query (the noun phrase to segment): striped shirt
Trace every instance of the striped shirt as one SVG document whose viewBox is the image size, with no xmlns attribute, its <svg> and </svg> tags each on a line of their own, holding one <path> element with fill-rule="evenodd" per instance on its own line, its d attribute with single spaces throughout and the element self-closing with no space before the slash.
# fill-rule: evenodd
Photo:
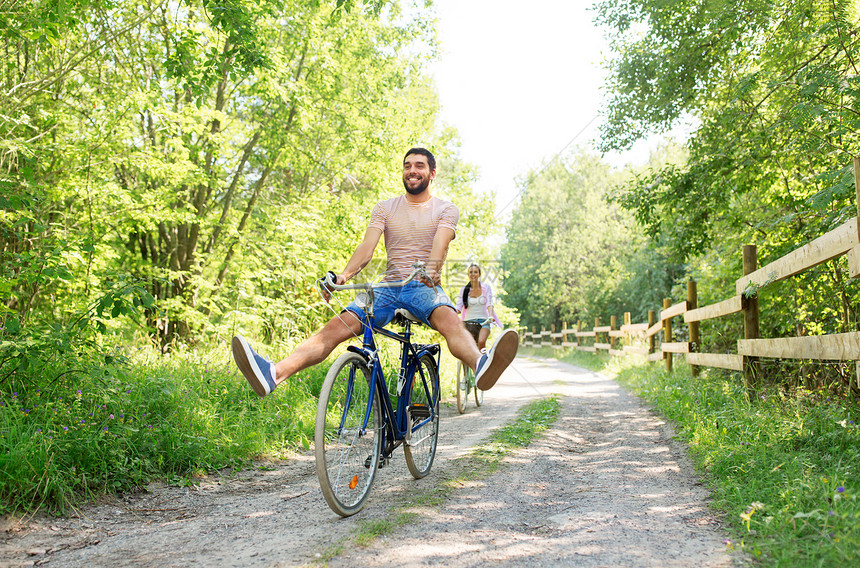
<svg viewBox="0 0 860 568">
<path fill-rule="evenodd" d="M 369 228 L 376 228 L 384 233 L 387 256 L 387 264 L 385 281 L 403 280 L 411 273 L 413 262 L 418 261 L 428 262 L 437 228 L 446 227 L 455 231 L 459 218 L 459 210 L 453 203 L 433 196 L 428 200 L 421 203 L 410 203 L 403 194 L 376 204 L 371 213 Z"/>
</svg>

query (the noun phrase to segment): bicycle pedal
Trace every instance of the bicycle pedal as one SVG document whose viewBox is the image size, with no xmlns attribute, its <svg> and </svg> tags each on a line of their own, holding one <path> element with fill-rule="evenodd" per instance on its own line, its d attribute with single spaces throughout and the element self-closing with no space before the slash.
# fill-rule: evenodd
<svg viewBox="0 0 860 568">
<path fill-rule="evenodd" d="M 389 459 L 381 456 L 376 469 L 381 469 L 388 464 Z M 365 468 L 369 469 L 371 465 L 372 460 L 372 456 L 367 456 L 364 463 Z"/>
<path fill-rule="evenodd" d="M 416 419 L 421 420 L 431 417 L 430 408 L 428 405 L 420 404 L 414 404 L 410 406 L 410 416 L 414 422 Z"/>
</svg>

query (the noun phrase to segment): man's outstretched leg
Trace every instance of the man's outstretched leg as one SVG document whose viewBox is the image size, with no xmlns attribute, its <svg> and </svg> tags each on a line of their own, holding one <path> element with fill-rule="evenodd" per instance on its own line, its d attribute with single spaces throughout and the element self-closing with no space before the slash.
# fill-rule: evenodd
<svg viewBox="0 0 860 568">
<path fill-rule="evenodd" d="M 361 333 L 361 323 L 354 313 L 345 311 L 331 320 L 318 332 L 304 341 L 286 358 L 275 364 L 255 352 L 246 339 L 241 336 L 234 336 L 231 343 L 233 355 L 237 366 L 258 396 L 263 397 L 272 392 L 276 386 L 296 373 L 321 362 L 343 341 Z"/>
<path fill-rule="evenodd" d="M 471 335 L 466 331 L 459 318 L 453 310 L 448 310 L 444 305 L 433 311 L 430 318 L 431 325 L 443 335 L 452 354 L 475 371 L 478 389 L 487 390 L 493 387 L 500 376 L 514 359 L 518 349 L 518 333 L 511 329 L 505 330 L 492 347 L 487 352 L 479 352 Z"/>
</svg>

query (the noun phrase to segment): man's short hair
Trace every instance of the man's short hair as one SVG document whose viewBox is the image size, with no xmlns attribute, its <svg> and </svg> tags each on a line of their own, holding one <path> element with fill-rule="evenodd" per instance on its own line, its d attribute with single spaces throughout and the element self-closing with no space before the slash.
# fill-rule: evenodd
<svg viewBox="0 0 860 568">
<path fill-rule="evenodd" d="M 410 155 L 415 154 L 424 155 L 427 159 L 429 168 L 432 170 L 436 170 L 436 161 L 434 155 L 428 150 L 424 148 L 420 147 L 414 147 L 409 149 L 404 156 L 404 163 L 406 158 Z"/>
</svg>

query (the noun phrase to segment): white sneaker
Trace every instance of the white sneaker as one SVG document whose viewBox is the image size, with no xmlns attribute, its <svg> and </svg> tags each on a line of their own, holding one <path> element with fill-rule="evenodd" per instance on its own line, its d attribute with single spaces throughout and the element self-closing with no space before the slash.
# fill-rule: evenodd
<svg viewBox="0 0 860 568">
<path fill-rule="evenodd" d="M 476 382 L 479 389 L 486 391 L 493 387 L 500 376 L 517 355 L 519 340 L 517 332 L 511 328 L 504 331 L 489 351 L 479 358 L 476 371 Z"/>
<path fill-rule="evenodd" d="M 255 352 L 243 337 L 238 335 L 233 337 L 231 346 L 234 359 L 239 369 L 250 384 L 257 395 L 263 397 L 275 390 L 276 384 L 274 380 L 275 373 L 274 364 Z"/>
</svg>

